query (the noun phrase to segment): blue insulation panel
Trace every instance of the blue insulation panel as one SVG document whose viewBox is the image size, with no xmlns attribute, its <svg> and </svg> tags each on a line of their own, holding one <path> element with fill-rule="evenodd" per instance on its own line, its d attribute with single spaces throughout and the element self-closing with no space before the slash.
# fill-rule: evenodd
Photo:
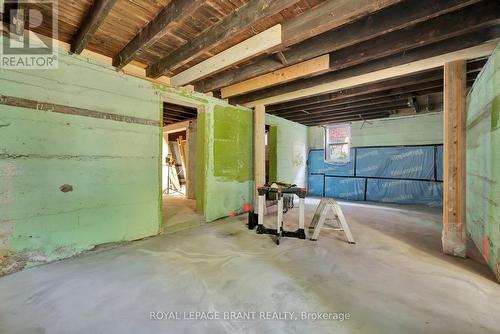
<svg viewBox="0 0 500 334">
<path fill-rule="evenodd" d="M 394 147 L 372 148 L 361 148 L 357 149 L 356 166 L 356 176 L 389 178 L 434 180 L 434 146 L 420 146 L 418 147 Z"/>
<path fill-rule="evenodd" d="M 368 179 L 367 184 L 366 200 L 373 201 L 406 204 L 420 204 L 437 207 L 442 206 L 443 190 L 443 184 L 439 182 L 426 181 L 404 180 L 376 179 Z"/>
<path fill-rule="evenodd" d="M 327 175 L 344 176 L 354 176 L 354 168 L 355 150 L 352 148 L 350 152 L 351 162 L 347 163 L 338 163 L 334 164 L 330 163 L 326 163 L 324 160 L 324 150 L 312 150 L 309 152 L 308 163 L 309 173 L 319 173 Z"/>
<path fill-rule="evenodd" d="M 365 178 L 349 178 L 335 177 L 325 176 L 325 197 L 331 197 L 340 199 L 351 200 L 364 201 L 365 185 Z"/>
<path fill-rule="evenodd" d="M 324 196 L 324 191 L 323 193 L 324 185 L 324 175 L 319 175 L 309 174 L 308 177 L 308 196 Z"/>
<path fill-rule="evenodd" d="M 436 149 L 436 174 L 437 180 L 442 181 L 443 181 L 443 175 L 444 171 L 443 164 L 443 146 L 438 146 Z"/>
</svg>

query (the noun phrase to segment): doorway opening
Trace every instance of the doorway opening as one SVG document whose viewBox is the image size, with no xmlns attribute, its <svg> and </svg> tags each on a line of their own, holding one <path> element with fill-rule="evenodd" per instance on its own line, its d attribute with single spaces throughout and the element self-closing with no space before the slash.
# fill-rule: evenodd
<svg viewBox="0 0 500 334">
<path fill-rule="evenodd" d="M 169 101 L 163 103 L 163 129 L 162 152 L 162 186 L 163 208 L 163 224 L 165 233 L 170 233 L 204 223 L 202 213 L 196 212 L 196 173 L 197 163 L 196 158 L 197 136 L 197 123 L 198 109 L 193 106 L 187 106 Z"/>
</svg>

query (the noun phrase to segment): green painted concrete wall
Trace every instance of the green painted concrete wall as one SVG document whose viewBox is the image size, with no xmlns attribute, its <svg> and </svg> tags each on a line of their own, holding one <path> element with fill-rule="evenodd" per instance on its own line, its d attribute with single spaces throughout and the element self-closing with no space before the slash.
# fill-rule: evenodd
<svg viewBox="0 0 500 334">
<path fill-rule="evenodd" d="M 439 144 L 443 144 L 443 114 L 440 112 L 409 116 L 389 118 L 377 120 L 363 121 L 352 122 L 351 133 L 353 147 L 384 146 L 412 145 Z M 316 149 L 324 147 L 324 129 L 321 127 L 309 127 L 309 148 Z"/>
<path fill-rule="evenodd" d="M 302 187 L 306 187 L 306 172 L 308 137 L 308 127 L 270 114 L 266 114 L 266 124 L 272 126 L 276 126 L 277 133 L 276 134 L 276 152 L 277 160 L 276 164 L 277 176 L 278 181 L 289 183 L 294 183 Z"/>
<path fill-rule="evenodd" d="M 233 106 L 222 100 L 198 93 L 178 90 L 161 86 L 156 86 L 162 99 L 166 101 L 173 99 L 178 102 L 183 102 L 199 106 L 198 111 L 197 127 L 196 196 L 197 210 L 203 213 L 208 222 L 233 214 L 241 212 L 245 204 L 252 202 L 253 176 L 253 111 L 247 108 Z"/>
<path fill-rule="evenodd" d="M 4 272 L 20 269 L 27 265 L 45 262 L 70 256 L 91 248 L 98 244 L 122 240 L 133 240 L 158 233 L 161 224 L 160 185 L 160 127 L 143 125 L 0 105 L 0 251 L 4 257 L 0 269 Z M 148 82 L 125 76 L 80 57 L 70 56 L 60 53 L 58 70 L 0 70 L 0 94 L 34 100 L 160 121 L 161 111 L 158 96 Z M 71 185 L 73 190 L 65 193 L 60 190 L 61 185 Z"/>
<path fill-rule="evenodd" d="M 103 243 L 138 239 L 159 233 L 162 227 L 161 198 L 161 153 L 162 131 L 159 127 L 0 105 L 0 267 L 0 274 L 19 270 L 26 266 L 68 257 Z M 230 106 L 224 101 L 201 94 L 155 85 L 147 81 L 125 75 L 108 66 L 61 51 L 59 55 L 59 70 L 0 70 L 0 94 L 44 102 L 160 121 L 162 114 L 162 102 L 172 98 L 200 107 L 197 131 L 196 191 L 197 205 L 208 221 L 229 215 L 251 200 L 253 186 L 252 175 L 252 114 L 249 109 Z M 229 174 L 225 164 L 239 167 L 236 174 Z M 73 191 L 62 192 L 59 188 L 63 185 L 72 185 Z"/>
<path fill-rule="evenodd" d="M 467 231 L 500 281 L 500 51 L 498 47 L 495 52 L 490 58 L 476 80 L 468 97 L 467 122 L 467 150 L 466 154 L 467 168 L 466 200 L 467 204 Z"/>
</svg>

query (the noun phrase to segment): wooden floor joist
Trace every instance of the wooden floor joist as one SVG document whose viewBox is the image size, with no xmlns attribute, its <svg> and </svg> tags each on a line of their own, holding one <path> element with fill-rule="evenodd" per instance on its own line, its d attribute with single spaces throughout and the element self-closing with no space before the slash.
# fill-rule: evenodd
<svg viewBox="0 0 500 334">
<path fill-rule="evenodd" d="M 170 73 L 177 68 L 187 63 L 205 51 L 219 45 L 225 40 L 245 30 L 263 20 L 267 19 L 298 2 L 297 0 L 251 0 L 237 11 L 227 16 L 217 24 L 210 28 L 204 31 L 193 39 L 156 63 L 148 67 L 147 72 L 149 77 L 155 78 L 163 74 Z"/>
<path fill-rule="evenodd" d="M 169 4 L 130 41 L 118 54 L 113 57 L 113 66 L 121 68 L 130 62 L 137 54 L 153 45 L 155 43 L 165 34 L 168 29 L 177 24 L 185 18 L 192 14 L 203 2 L 202 0 L 172 0 Z"/>
<path fill-rule="evenodd" d="M 294 111 L 326 106 L 343 104 L 352 102 L 356 102 L 383 97 L 388 97 L 422 91 L 423 92 L 436 88 L 442 88 L 443 84 L 443 73 L 442 69 L 435 69 L 410 75 L 359 86 L 335 92 L 283 103 L 267 106 L 266 111 L 267 113 L 283 115 Z M 467 63 L 468 80 L 474 80 L 477 74 L 482 69 L 488 58 L 480 58 Z"/>
<path fill-rule="evenodd" d="M 80 54 L 85 48 L 89 42 L 116 2 L 116 0 L 95 0 L 92 6 L 84 19 L 71 44 L 71 51 L 74 53 Z"/>
<path fill-rule="evenodd" d="M 308 39 L 283 51 L 283 55 L 287 60 L 287 65 L 293 65 L 321 55 L 367 41 L 387 33 L 393 32 L 467 6 L 478 2 L 478 0 L 455 0 L 447 1 L 423 0 L 421 1 L 405 1 L 401 3 L 392 5 L 385 9 L 347 25 L 342 25 L 344 21 L 336 21 L 338 25 L 330 27 L 332 30 Z M 198 82 L 194 85 L 197 91 L 205 92 L 230 86 L 282 68 L 286 65 L 272 57 L 267 57 L 234 71 L 227 71 Z M 315 15 L 326 17 L 327 11 L 317 11 Z M 344 8 L 351 6 L 357 1 L 345 1 L 351 4 L 344 4 Z M 342 16 L 347 14 L 341 11 L 337 15 Z M 285 23 L 283 30 L 290 31 Z M 334 6 L 335 1 L 330 1 L 330 6 Z M 355 15 L 355 11 L 350 15 Z M 284 36 L 284 41 L 288 38 Z M 341 4 L 337 5 L 342 8 Z"/>
<path fill-rule="evenodd" d="M 272 72 L 244 82 L 227 87 L 221 89 L 222 98 L 226 98 L 277 84 L 284 83 L 299 78 L 315 74 L 325 73 L 329 68 L 329 55 L 328 54 L 319 57 Z"/>
<path fill-rule="evenodd" d="M 303 80 L 297 89 L 293 84 L 288 87 L 281 93 L 275 94 L 275 88 L 268 89 L 266 93 L 271 96 L 253 99 L 253 97 L 242 96 L 243 102 L 241 98 L 230 99 L 231 103 L 242 104 L 249 107 L 259 104 L 269 105 L 301 98 L 339 90 L 358 85 L 368 83 L 435 68 L 442 66 L 447 62 L 459 59 L 473 59 L 491 55 L 497 45 L 497 41 L 495 40 L 483 44 L 468 48 L 435 56 L 428 58 L 424 56 L 430 53 L 440 53 L 439 47 L 431 46 L 423 53 L 413 55 L 410 53 L 400 56 L 394 57 L 394 60 L 387 61 L 383 59 L 379 62 L 373 62 L 365 64 L 353 69 L 348 69 L 341 71 L 329 73 L 327 75 L 335 74 L 339 77 L 336 81 L 334 76 L 324 78 L 326 83 L 316 83 L 318 77 Z M 489 36 L 482 32 L 476 35 L 474 41 L 482 39 L 488 40 Z M 456 43 L 456 48 L 464 44 L 463 39 L 459 39 L 451 42 Z M 300 88 L 309 80 L 313 82 L 306 88 Z M 417 58 L 424 58 L 416 61 L 409 61 L 413 56 Z M 352 75 L 357 72 L 362 72 L 357 75 Z M 441 46 L 448 43 L 440 43 Z"/>
<path fill-rule="evenodd" d="M 182 86 L 190 83 L 198 79 L 217 72 L 263 53 L 281 44 L 281 25 L 278 24 L 218 54 L 172 77 L 170 82 L 175 86 Z"/>
</svg>

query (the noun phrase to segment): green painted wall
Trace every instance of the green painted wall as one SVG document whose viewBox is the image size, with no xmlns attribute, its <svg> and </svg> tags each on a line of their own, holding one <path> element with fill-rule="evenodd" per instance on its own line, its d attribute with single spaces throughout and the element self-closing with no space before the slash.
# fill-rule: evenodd
<svg viewBox="0 0 500 334">
<path fill-rule="evenodd" d="M 443 117 L 441 112 L 409 116 L 389 118 L 377 120 L 361 121 L 352 122 L 351 133 L 353 147 L 382 146 L 413 145 L 436 144 L 442 144 L 443 140 Z M 309 127 L 309 149 L 324 148 L 324 129 L 321 127 Z"/>
<path fill-rule="evenodd" d="M 253 153 L 252 149 L 253 121 L 253 115 L 251 110 L 243 107 L 235 107 L 222 100 L 199 93 L 179 90 L 162 86 L 155 86 L 161 98 L 166 101 L 189 104 L 193 106 L 198 106 L 197 135 L 197 161 L 196 194 L 197 210 L 203 213 L 207 221 L 212 221 L 240 211 L 246 203 L 251 202 L 253 185 Z"/>
<path fill-rule="evenodd" d="M 500 280 L 500 50 L 498 47 L 495 52 L 490 58 L 476 80 L 468 97 L 467 124 L 467 150 L 466 154 L 467 168 L 466 200 L 467 204 L 467 230 L 472 239 L 479 249 L 499 280 Z"/>
<path fill-rule="evenodd" d="M 227 105 L 216 104 L 213 108 L 213 112 L 209 114 L 213 127 L 208 129 L 212 134 L 209 143 L 209 177 L 207 177 L 207 188 L 206 192 L 207 202 L 206 218 L 210 221 L 242 211 L 245 204 L 252 202 L 252 190 L 254 186 L 253 177 L 253 114 L 251 110 Z"/>
<path fill-rule="evenodd" d="M 217 105 L 214 110 L 214 143 L 213 147 L 214 165 L 214 176 L 222 180 L 226 179 L 231 181 L 246 182 L 253 179 L 253 159 L 251 150 L 253 137 L 252 124 L 253 120 L 251 112 L 245 111 L 232 107 L 225 107 Z"/>
<path fill-rule="evenodd" d="M 302 187 L 306 187 L 306 171 L 307 153 L 308 129 L 306 126 L 272 115 L 266 114 L 266 125 L 276 126 L 277 132 L 276 134 L 277 138 L 276 152 L 277 158 L 276 168 L 277 172 L 277 180 L 283 182 L 290 183 L 294 183 Z"/>
<path fill-rule="evenodd" d="M 160 185 L 160 127 L 129 123 L 0 105 L 0 233 L 0 252 L 4 255 L 0 270 L 5 272 L 29 265 L 67 257 L 91 248 L 97 244 L 121 240 L 133 240 L 158 233 L 161 224 Z M 159 100 L 150 83 L 121 75 L 113 70 L 82 58 L 61 53 L 58 70 L 0 70 L 0 94 L 94 110 L 144 118 L 159 121 L 161 116 Z M 72 186 L 72 191 L 62 192 L 59 187 L 66 184 Z"/>
<path fill-rule="evenodd" d="M 30 265 L 68 257 L 102 243 L 137 239 L 157 234 L 161 229 L 161 152 L 162 132 L 160 127 L 134 124 L 117 121 L 0 105 L 0 226 L 0 274 L 14 271 Z M 209 221 L 228 215 L 250 201 L 253 187 L 252 175 L 252 113 L 248 109 L 230 106 L 224 101 L 201 94 L 157 85 L 129 76 L 80 56 L 69 55 L 61 50 L 59 54 L 59 70 L 0 70 L 0 94 L 44 102 L 160 121 L 163 101 L 175 100 L 198 106 L 196 181 L 197 207 Z M 73 191 L 62 192 L 59 188 L 63 185 L 72 185 Z M 227 165 L 236 166 L 236 173 L 232 175 Z"/>
</svg>

